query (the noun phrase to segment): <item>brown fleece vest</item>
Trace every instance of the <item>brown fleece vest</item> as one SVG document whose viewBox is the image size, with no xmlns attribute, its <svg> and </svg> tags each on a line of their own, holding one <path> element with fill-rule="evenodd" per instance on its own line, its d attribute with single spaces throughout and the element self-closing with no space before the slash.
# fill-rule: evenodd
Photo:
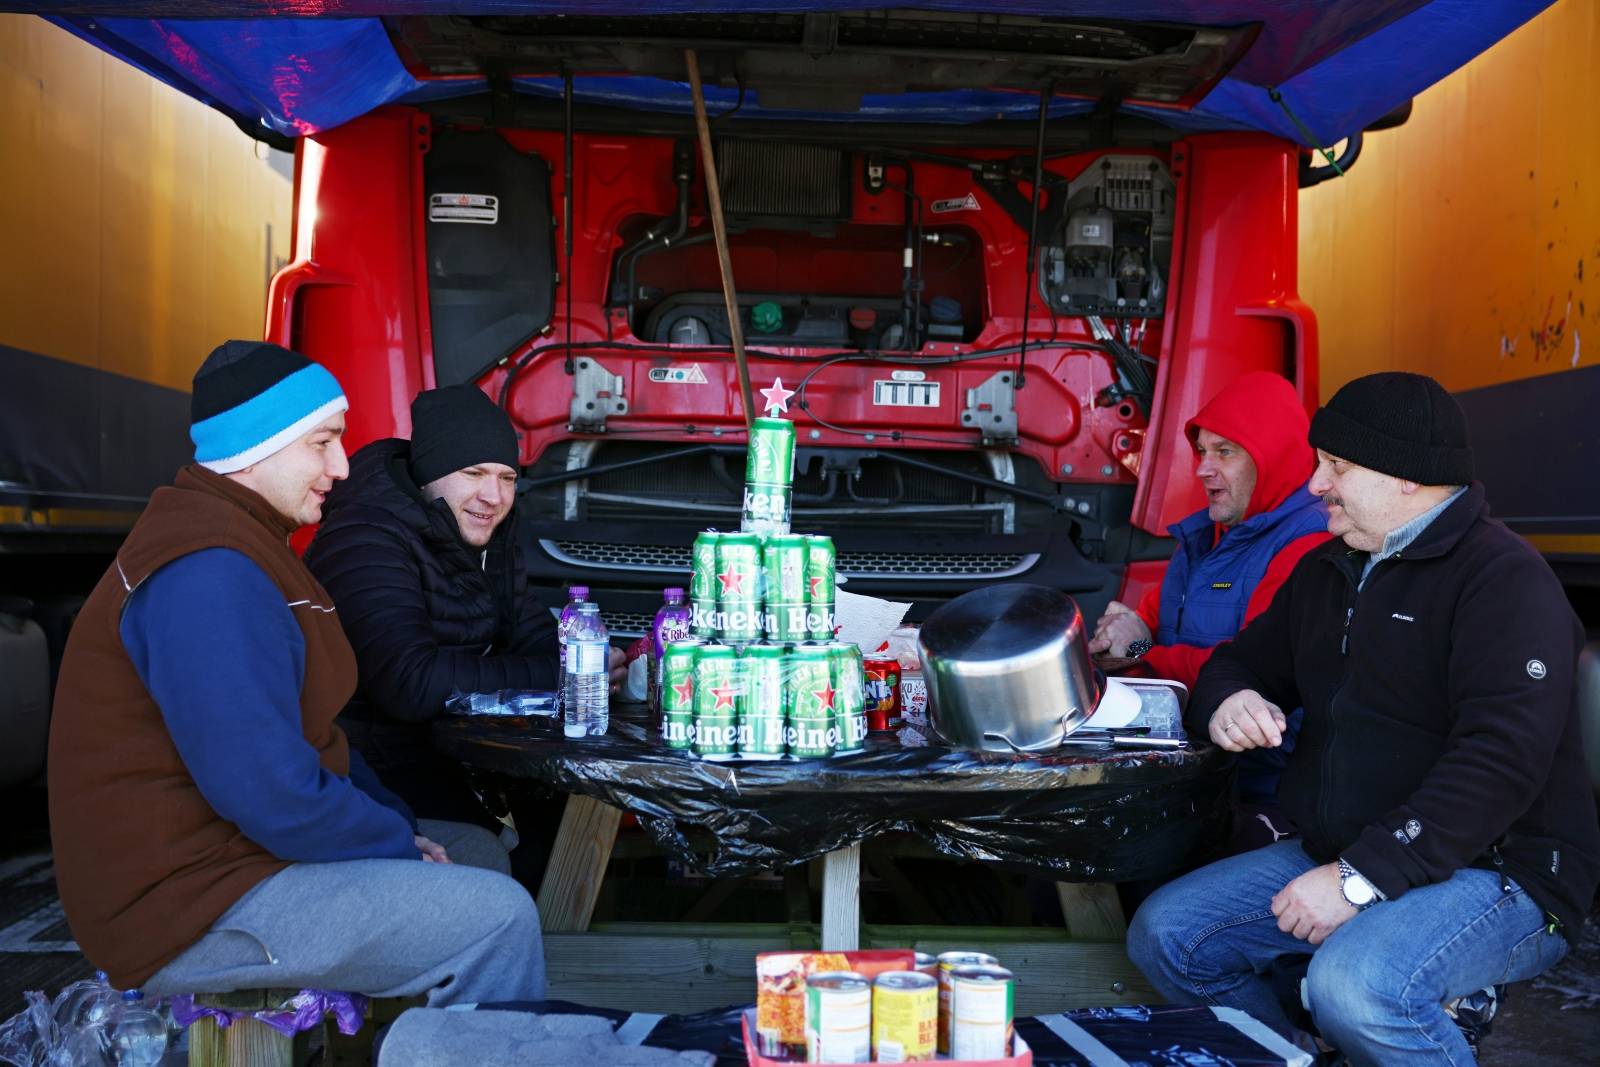
<svg viewBox="0 0 1600 1067">
<path fill-rule="evenodd" d="M 55 868 L 62 903 L 74 937 L 86 956 L 120 988 L 137 987 L 199 938 L 227 909 L 256 884 L 287 866 L 218 815 L 204 799 L 171 740 L 162 716 L 121 644 L 119 630 L 123 609 L 133 590 L 160 567 L 184 555 L 215 546 L 238 550 L 257 564 L 276 584 L 305 636 L 305 666 L 301 700 L 303 737 L 318 751 L 323 768 L 344 776 L 350 771 L 346 738 L 333 721 L 356 687 L 356 664 L 329 597 L 287 545 L 294 526 L 249 489 L 195 465 L 181 470 L 173 486 L 158 490 L 76 620 L 65 651 L 50 730 L 48 785 Z"/>
</svg>

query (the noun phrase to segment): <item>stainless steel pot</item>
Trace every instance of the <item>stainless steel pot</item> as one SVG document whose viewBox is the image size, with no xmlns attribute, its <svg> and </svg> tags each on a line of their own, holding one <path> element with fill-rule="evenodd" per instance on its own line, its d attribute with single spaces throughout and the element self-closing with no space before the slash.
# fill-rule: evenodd
<svg viewBox="0 0 1600 1067">
<path fill-rule="evenodd" d="M 1103 690 L 1089 659 L 1084 620 L 1074 601 L 1064 593 L 1040 585 L 1005 583 L 969 592 L 936 609 L 921 626 L 918 641 L 932 724 L 946 741 L 958 747 L 999 751 L 1035 751 L 1055 747 L 1093 713 Z"/>
</svg>

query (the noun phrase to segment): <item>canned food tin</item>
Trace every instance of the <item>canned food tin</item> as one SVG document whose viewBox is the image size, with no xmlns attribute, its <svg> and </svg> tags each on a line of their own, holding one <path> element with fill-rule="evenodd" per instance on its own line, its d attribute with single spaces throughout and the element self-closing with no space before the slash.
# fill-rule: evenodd
<svg viewBox="0 0 1600 1067">
<path fill-rule="evenodd" d="M 998 960 L 990 954 L 968 951 L 953 951 L 938 954 L 938 981 L 939 1015 L 937 1048 L 942 1055 L 950 1052 L 951 1029 L 951 997 L 950 974 L 956 967 L 971 966 L 998 966 Z"/>
<path fill-rule="evenodd" d="M 809 976 L 806 981 L 805 1024 L 807 1063 L 845 1064 L 867 1063 L 871 1061 L 871 1032 L 872 986 L 867 979 L 853 972 L 829 972 Z"/>
<path fill-rule="evenodd" d="M 938 973 L 938 961 L 937 957 L 929 953 L 919 951 L 915 952 L 914 970 L 928 975 L 937 979 Z"/>
<path fill-rule="evenodd" d="M 758 586 L 761 557 L 760 540 L 755 534 L 726 534 L 719 538 L 716 548 L 717 567 L 716 571 L 718 607 L 721 615 L 719 636 L 727 642 L 744 643 L 759 640 L 762 632 L 762 604 Z"/>
<path fill-rule="evenodd" d="M 786 682 L 788 687 L 789 753 L 799 758 L 825 758 L 832 755 L 837 740 L 831 667 L 827 648 L 823 646 L 800 646 L 787 660 Z"/>
<path fill-rule="evenodd" d="M 932 1061 L 935 1055 L 938 1014 L 938 987 L 936 979 L 929 975 L 915 971 L 882 974 L 874 982 L 872 1012 L 872 1048 L 874 1061 L 882 1063 L 900 1063 Z"/>
<path fill-rule="evenodd" d="M 692 570 L 690 596 L 692 600 L 717 600 L 716 574 L 717 570 L 716 545 L 721 536 L 718 532 L 708 530 L 698 533 L 692 545 Z"/>
<path fill-rule="evenodd" d="M 806 535 L 807 555 L 806 571 L 807 579 L 808 633 L 812 640 L 828 641 L 834 638 L 834 615 L 836 576 L 836 553 L 831 537 L 820 535 Z"/>
<path fill-rule="evenodd" d="M 869 730 L 880 731 L 896 729 L 901 725 L 899 701 L 900 666 L 898 660 L 892 657 L 874 655 L 864 658 L 863 667 L 865 678 L 865 703 Z"/>
<path fill-rule="evenodd" d="M 741 696 L 735 650 L 725 645 L 707 645 L 699 650 L 695 670 L 695 707 L 693 751 L 703 758 L 714 760 L 728 760 L 736 757 Z"/>
<path fill-rule="evenodd" d="M 663 655 L 662 722 L 663 741 L 669 749 L 682 751 L 692 749 L 694 740 L 696 660 L 703 643 L 698 641 L 679 641 L 668 644 Z"/>
<path fill-rule="evenodd" d="M 956 1060 L 994 1060 L 1009 1057 L 1012 1045 L 1014 1006 L 1014 980 L 1012 972 L 998 965 L 956 967 L 950 973 L 951 1009 L 952 1022 L 950 1056 Z"/>
<path fill-rule="evenodd" d="M 854 643 L 832 642 L 825 646 L 828 651 L 834 692 L 834 717 L 838 732 L 834 755 L 844 755 L 863 751 L 867 730 L 864 701 L 864 681 L 861 652 Z"/>
<path fill-rule="evenodd" d="M 781 758 L 786 752 L 786 716 L 783 670 L 784 651 L 779 645 L 752 645 L 745 648 L 741 661 L 744 671 L 744 694 L 739 733 L 739 751 L 742 758 L 768 760 Z"/>
</svg>

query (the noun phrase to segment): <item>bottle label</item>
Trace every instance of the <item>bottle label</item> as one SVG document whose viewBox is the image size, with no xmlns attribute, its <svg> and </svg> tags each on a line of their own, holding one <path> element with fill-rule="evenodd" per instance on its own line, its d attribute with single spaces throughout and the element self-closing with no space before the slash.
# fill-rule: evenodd
<svg viewBox="0 0 1600 1067">
<path fill-rule="evenodd" d="M 609 644 L 571 641 L 567 646 L 566 659 L 566 669 L 569 674 L 580 674 L 607 673 Z"/>
</svg>

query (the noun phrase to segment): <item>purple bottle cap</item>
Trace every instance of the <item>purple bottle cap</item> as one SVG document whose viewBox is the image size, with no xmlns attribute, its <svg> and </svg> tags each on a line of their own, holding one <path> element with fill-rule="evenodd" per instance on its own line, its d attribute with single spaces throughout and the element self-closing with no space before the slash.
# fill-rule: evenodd
<svg viewBox="0 0 1600 1067">
<path fill-rule="evenodd" d="M 569 598 L 575 599 L 581 597 L 585 598 L 589 595 L 590 589 L 585 585 L 573 585 L 569 587 Z"/>
<path fill-rule="evenodd" d="M 685 595 L 685 590 L 681 587 L 668 587 L 664 589 L 663 595 L 666 600 L 682 599 Z"/>
</svg>

